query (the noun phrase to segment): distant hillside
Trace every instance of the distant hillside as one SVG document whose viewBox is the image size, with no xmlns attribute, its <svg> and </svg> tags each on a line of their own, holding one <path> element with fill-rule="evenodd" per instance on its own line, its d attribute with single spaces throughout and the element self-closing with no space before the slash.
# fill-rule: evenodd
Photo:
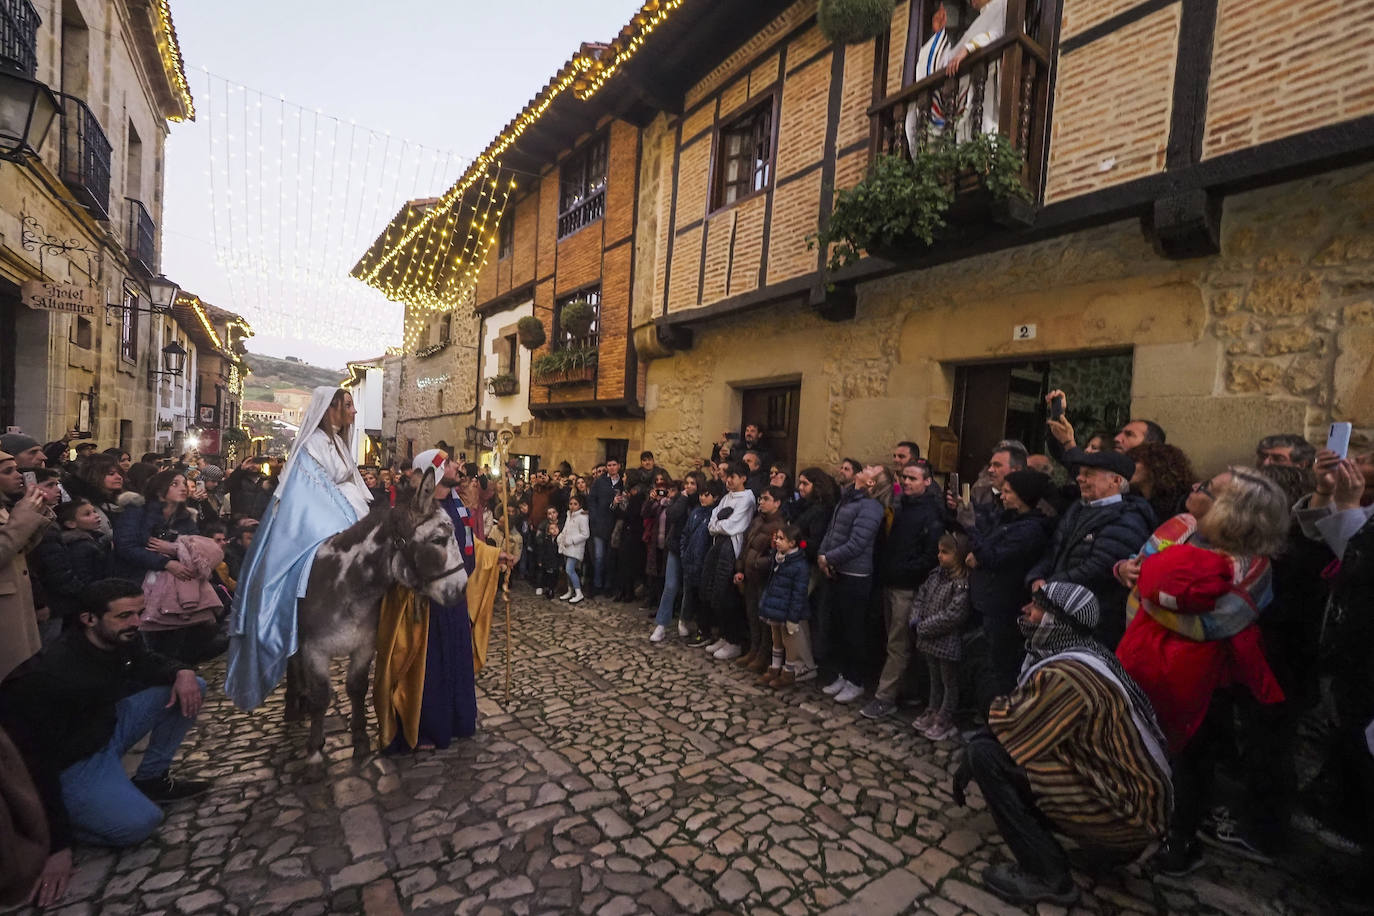
<svg viewBox="0 0 1374 916">
<path fill-rule="evenodd" d="M 329 369 L 315 366 L 302 362 L 249 353 L 245 358 L 251 372 L 245 382 L 246 389 L 254 393 L 275 389 L 296 388 L 308 391 L 319 386 L 337 386 L 346 373 L 341 369 Z"/>
</svg>

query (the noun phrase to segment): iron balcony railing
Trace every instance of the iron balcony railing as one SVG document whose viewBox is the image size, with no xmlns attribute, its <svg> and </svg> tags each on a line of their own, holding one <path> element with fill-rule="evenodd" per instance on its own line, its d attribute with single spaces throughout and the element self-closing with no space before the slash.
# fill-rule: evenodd
<svg viewBox="0 0 1374 916">
<path fill-rule="evenodd" d="M 63 106 L 61 158 L 60 170 L 62 179 L 79 201 L 89 207 L 97 219 L 108 219 L 112 147 L 98 120 L 88 105 L 82 99 L 63 94 L 62 98 Z"/>
<path fill-rule="evenodd" d="M 41 20 L 30 0 L 0 0 L 0 67 L 7 66 L 19 69 L 30 78 L 35 77 L 37 58 L 37 30 Z"/>
<path fill-rule="evenodd" d="M 126 198 L 128 205 L 128 230 L 126 238 L 126 252 L 131 261 L 150 276 L 157 274 L 156 265 L 155 225 L 150 215 L 142 203 L 136 199 Z"/>
</svg>

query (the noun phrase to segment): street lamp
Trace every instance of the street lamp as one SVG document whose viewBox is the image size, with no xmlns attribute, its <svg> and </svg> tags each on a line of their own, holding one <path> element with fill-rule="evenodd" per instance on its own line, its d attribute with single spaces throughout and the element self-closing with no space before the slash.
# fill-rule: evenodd
<svg viewBox="0 0 1374 916">
<path fill-rule="evenodd" d="M 160 274 L 149 281 L 148 286 L 154 310 L 159 310 L 165 312 L 170 312 L 180 290 L 179 285 L 169 279 L 164 275 Z"/>
<path fill-rule="evenodd" d="M 149 376 L 170 376 L 174 377 L 181 376 L 184 371 L 187 352 L 175 339 L 161 350 L 163 361 L 164 371 L 159 371 L 150 367 Z"/>
<path fill-rule="evenodd" d="M 48 86 L 28 77 L 21 71 L 12 67 L 0 67 L 0 159 L 23 164 L 40 149 L 58 113 L 59 105 L 57 98 Z"/>
</svg>

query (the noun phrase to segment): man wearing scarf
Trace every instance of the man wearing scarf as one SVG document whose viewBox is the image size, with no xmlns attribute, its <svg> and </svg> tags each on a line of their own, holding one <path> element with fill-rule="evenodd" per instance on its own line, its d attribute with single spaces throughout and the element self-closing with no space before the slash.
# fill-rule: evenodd
<svg viewBox="0 0 1374 916">
<path fill-rule="evenodd" d="M 1068 907 L 1077 899 L 1078 889 L 1070 876 L 1067 856 L 1050 829 L 1072 837 L 1088 857 L 1103 864 L 1125 862 L 1140 856 L 1165 833 L 1173 799 L 1165 744 L 1149 701 L 1108 649 L 1092 636 L 1100 611 L 1091 591 L 1076 584 L 1053 582 L 1036 592 L 1018 622 L 1027 637 L 1027 655 L 1017 687 L 1009 696 L 996 698 L 990 707 L 988 728 L 970 740 L 955 779 L 954 796 L 960 804 L 969 778 L 976 780 L 1017 865 L 992 865 L 983 873 L 984 886 L 1004 899 L 1022 906 L 1045 900 Z"/>
<path fill-rule="evenodd" d="M 455 606 L 437 605 L 403 586 L 397 585 L 384 597 L 379 618 L 377 668 L 373 694 L 383 749 L 394 752 L 424 748 L 447 748 L 455 737 L 466 738 L 475 733 L 477 717 L 475 677 L 485 661 L 497 583 L 500 552 L 475 536 L 476 519 L 460 496 L 476 483 L 463 476 L 463 468 L 439 448 L 417 454 L 412 466 L 421 472 L 432 467 L 441 478 L 435 489 L 435 500 L 449 516 L 462 549 L 469 584 Z"/>
</svg>

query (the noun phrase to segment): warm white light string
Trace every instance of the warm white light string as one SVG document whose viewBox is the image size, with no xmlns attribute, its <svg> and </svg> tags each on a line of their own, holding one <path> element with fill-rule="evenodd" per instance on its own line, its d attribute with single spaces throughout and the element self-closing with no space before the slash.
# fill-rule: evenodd
<svg viewBox="0 0 1374 916">
<path fill-rule="evenodd" d="M 206 183 L 215 256 L 227 275 L 232 302 L 219 304 L 243 314 L 259 334 L 378 353 L 403 341 L 403 307 L 348 276 L 349 269 L 406 201 L 428 196 L 454 182 L 468 163 L 459 156 L 313 110 L 202 70 L 205 86 L 202 122 L 209 128 L 209 165 Z"/>
</svg>

